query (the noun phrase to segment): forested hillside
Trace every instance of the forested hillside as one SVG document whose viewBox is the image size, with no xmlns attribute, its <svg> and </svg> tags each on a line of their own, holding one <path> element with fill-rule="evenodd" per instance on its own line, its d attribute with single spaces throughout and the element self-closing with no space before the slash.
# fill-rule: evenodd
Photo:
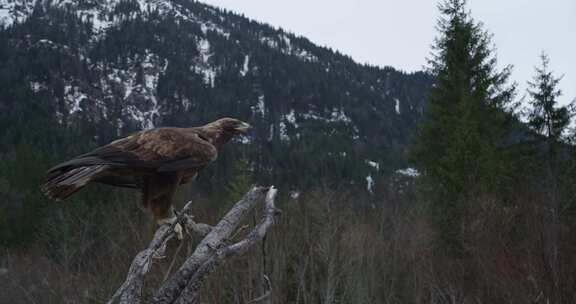
<svg viewBox="0 0 576 304">
<path fill-rule="evenodd" d="M 306 39 L 198 2 L 183 0 L 148 1 L 126 0 L 44 1 L 4 1 L 0 2 L 1 20 L 0 87 L 0 140 L 3 152 L 9 152 L 14 145 L 23 143 L 64 158 L 138 130 L 162 126 L 192 126 L 206 123 L 222 116 L 232 116 L 251 122 L 255 131 L 231 146 L 215 166 L 199 181 L 226 181 L 233 173 L 231 169 L 239 159 L 247 160 L 260 181 L 274 181 L 302 186 L 317 185 L 326 180 L 338 184 L 356 183 L 365 189 L 368 175 L 374 179 L 406 166 L 406 146 L 422 112 L 425 95 L 432 79 L 424 73 L 405 74 L 390 67 L 384 68 L 361 65 L 335 51 L 317 46 Z"/>
</svg>

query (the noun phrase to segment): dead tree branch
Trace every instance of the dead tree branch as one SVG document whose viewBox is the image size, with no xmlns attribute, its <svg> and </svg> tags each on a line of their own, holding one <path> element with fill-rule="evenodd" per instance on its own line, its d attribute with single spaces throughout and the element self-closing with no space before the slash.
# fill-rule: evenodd
<svg viewBox="0 0 576 304">
<path fill-rule="evenodd" d="M 110 299 L 107 304 L 113 304 L 118 298 L 120 303 L 141 303 L 143 285 L 144 281 L 144 276 L 149 272 L 154 257 L 163 257 L 166 249 L 167 242 L 175 236 L 174 227 L 175 224 L 169 226 L 163 225 L 159 227 L 148 247 L 144 250 L 138 253 L 132 262 L 126 280 Z M 177 217 L 177 222 L 182 222 L 187 218 L 187 214 L 191 207 L 191 202 L 188 202 Z"/>
<path fill-rule="evenodd" d="M 176 273 L 175 273 L 166 280 L 154 295 L 150 303 L 163 303 L 167 304 L 178 303 L 197 303 L 199 288 L 210 273 L 227 258 L 244 253 L 263 238 L 269 229 L 274 223 L 274 217 L 280 213 L 274 203 L 277 191 L 274 187 L 254 187 L 213 227 L 200 223 L 196 223 L 188 213 L 192 203 L 187 204 L 178 215 L 177 222 L 183 224 L 186 229 L 205 237 Z M 125 281 L 110 299 L 107 304 L 120 303 L 143 303 L 143 295 L 144 277 L 149 272 L 154 257 L 163 257 L 166 249 L 167 242 L 175 236 L 174 225 L 168 226 L 161 226 L 156 232 L 148 248 L 137 254 L 132 263 Z M 233 244 L 229 244 L 232 236 L 242 221 L 264 196 L 265 194 L 263 219 L 243 240 Z M 267 289 L 271 289 L 269 282 Z"/>
<path fill-rule="evenodd" d="M 264 214 L 261 221 L 251 232 L 246 238 L 238 242 L 219 249 L 208 259 L 198 267 L 189 281 L 181 294 L 177 296 L 177 300 L 173 303 L 182 304 L 193 304 L 197 303 L 198 297 L 198 292 L 207 275 L 213 271 L 227 258 L 244 253 L 251 247 L 263 239 L 269 229 L 274 223 L 275 216 L 280 212 L 275 208 L 274 201 L 276 194 L 276 189 L 270 188 L 266 196 Z M 152 302 L 156 304 L 161 302 Z"/>
</svg>

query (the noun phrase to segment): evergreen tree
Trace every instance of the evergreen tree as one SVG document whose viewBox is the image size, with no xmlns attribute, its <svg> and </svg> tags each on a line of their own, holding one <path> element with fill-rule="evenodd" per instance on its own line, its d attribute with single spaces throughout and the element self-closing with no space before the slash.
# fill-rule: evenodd
<svg viewBox="0 0 576 304">
<path fill-rule="evenodd" d="M 528 123 L 535 131 L 543 135 L 553 143 L 559 141 L 569 126 L 572 105 L 562 106 L 558 106 L 558 98 L 563 94 L 557 87 L 561 77 L 556 78 L 549 69 L 549 58 L 545 53 L 541 53 L 541 59 L 542 63 L 541 67 L 535 67 L 536 74 L 531 82 L 528 83 L 530 88 L 528 92 L 531 99 L 529 102 L 530 108 L 528 114 Z"/>
<path fill-rule="evenodd" d="M 556 78 L 549 68 L 549 58 L 544 52 L 541 56 L 542 66 L 536 68 L 536 74 L 530 83 L 528 93 L 531 98 L 529 102 L 528 123 L 534 130 L 544 136 L 544 162 L 542 162 L 544 173 L 538 180 L 546 198 L 546 211 L 543 215 L 543 224 L 542 231 L 544 246 L 544 258 L 550 270 L 548 279 L 555 284 L 547 292 L 554 302 L 562 302 L 561 293 L 559 283 L 561 279 L 558 275 L 561 268 L 559 253 L 561 210 L 569 210 L 573 203 L 574 184 L 572 180 L 573 172 L 570 162 L 565 162 L 567 168 L 561 169 L 560 164 L 561 160 L 560 155 L 561 150 L 568 151 L 569 148 L 560 149 L 562 137 L 566 132 L 571 120 L 573 105 L 559 106 L 557 98 L 563 94 L 557 87 L 561 77 Z"/>
<path fill-rule="evenodd" d="M 506 178 L 506 155 L 503 151 L 503 141 L 507 125 L 513 116 L 509 112 L 515 88 L 507 84 L 510 67 L 498 72 L 490 41 L 492 37 L 482 29 L 482 25 L 473 20 L 466 8 L 464 0 L 447 0 L 438 6 L 442 16 L 437 24 L 441 35 L 436 39 L 429 65 L 430 72 L 435 78 L 436 83 L 429 93 L 427 106 L 417 139 L 411 150 L 411 157 L 423 174 L 419 187 L 429 203 L 432 218 L 439 228 L 441 240 L 450 248 L 455 249 L 461 248 L 460 233 L 468 201 L 477 195 L 479 191 L 496 190 L 502 186 Z"/>
</svg>

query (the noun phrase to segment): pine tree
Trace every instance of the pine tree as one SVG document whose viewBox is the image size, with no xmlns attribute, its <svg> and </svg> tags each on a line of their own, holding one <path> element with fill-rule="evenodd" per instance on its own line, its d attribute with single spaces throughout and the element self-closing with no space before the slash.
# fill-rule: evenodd
<svg viewBox="0 0 576 304">
<path fill-rule="evenodd" d="M 481 191 L 495 190 L 503 184 L 506 176 L 505 171 L 507 167 L 502 147 L 507 125 L 512 115 L 508 110 L 512 103 L 515 87 L 506 84 L 511 70 L 508 67 L 501 71 L 496 70 L 496 60 L 491 47 L 491 36 L 476 22 L 470 16 L 464 0 L 447 0 L 438 6 L 442 16 L 437 23 L 440 35 L 435 41 L 432 57 L 429 61 L 429 71 L 435 78 L 436 83 L 429 93 L 427 105 L 417 138 L 411 150 L 411 158 L 423 173 L 423 177 L 420 182 L 420 189 L 430 207 L 432 218 L 439 228 L 441 240 L 450 248 L 457 249 L 461 247 L 460 233 L 468 202 Z"/>
<path fill-rule="evenodd" d="M 543 223 L 542 232 L 545 251 L 544 256 L 547 266 L 550 270 L 548 279 L 552 282 L 553 289 L 547 291 L 554 302 L 563 302 L 559 283 L 561 279 L 559 275 L 561 267 L 559 254 L 561 209 L 569 209 L 573 201 L 574 186 L 570 180 L 573 175 L 573 171 L 560 168 L 560 154 L 561 140 L 569 127 L 574 105 L 559 106 L 557 98 L 563 94 L 557 87 L 561 79 L 555 77 L 549 67 L 549 57 L 543 52 L 541 58 L 541 66 L 536 68 L 536 74 L 529 84 L 530 107 L 528 113 L 528 125 L 543 136 L 545 152 L 543 165 L 544 175 L 539 180 L 545 192 L 546 200 L 546 211 L 543 215 Z M 567 167 L 570 163 L 566 162 Z"/>
<path fill-rule="evenodd" d="M 549 69 L 549 58 L 545 53 L 541 53 L 541 66 L 535 68 L 536 74 L 531 82 L 528 82 L 530 88 L 528 92 L 531 99 L 529 102 L 530 108 L 528 114 L 528 123 L 535 131 L 545 136 L 551 143 L 558 142 L 562 137 L 569 125 L 572 105 L 562 106 L 558 106 L 558 98 L 563 94 L 557 87 L 562 77 L 556 78 Z"/>
</svg>

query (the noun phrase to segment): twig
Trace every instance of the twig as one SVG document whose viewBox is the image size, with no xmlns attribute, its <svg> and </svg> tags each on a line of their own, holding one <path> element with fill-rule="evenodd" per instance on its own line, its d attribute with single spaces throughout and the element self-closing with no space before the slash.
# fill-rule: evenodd
<svg viewBox="0 0 576 304">
<path fill-rule="evenodd" d="M 168 278 L 175 264 L 175 262 L 180 251 L 183 246 L 184 242 L 180 242 L 179 246 L 178 247 L 168 268 L 165 273 L 165 275 L 163 281 L 166 281 Z"/>
<path fill-rule="evenodd" d="M 267 275 L 263 275 L 264 279 L 266 283 L 266 292 L 262 295 L 258 297 L 247 302 L 247 304 L 257 303 L 269 298 L 271 296 L 272 288 L 271 282 L 268 276 Z"/>
</svg>

